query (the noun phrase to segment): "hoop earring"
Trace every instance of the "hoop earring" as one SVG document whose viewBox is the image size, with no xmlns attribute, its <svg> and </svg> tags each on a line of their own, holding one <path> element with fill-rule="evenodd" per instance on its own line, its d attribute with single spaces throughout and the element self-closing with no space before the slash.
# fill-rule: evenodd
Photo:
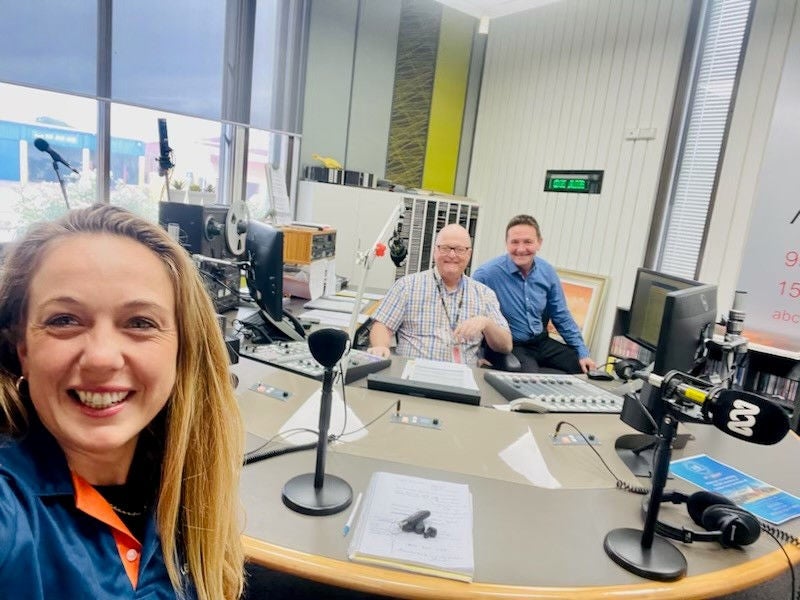
<svg viewBox="0 0 800 600">
<path fill-rule="evenodd" d="M 21 394 L 21 388 L 22 384 L 26 381 L 24 376 L 19 376 L 15 383 L 15 387 L 17 391 L 17 392 Z"/>
</svg>

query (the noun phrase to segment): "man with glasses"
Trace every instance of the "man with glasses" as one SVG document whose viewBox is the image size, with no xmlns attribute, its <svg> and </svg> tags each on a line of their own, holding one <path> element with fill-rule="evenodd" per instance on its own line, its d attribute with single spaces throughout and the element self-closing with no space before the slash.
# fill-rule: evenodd
<svg viewBox="0 0 800 600">
<path fill-rule="evenodd" d="M 553 369 L 567 373 L 584 373 L 596 368 L 582 337 L 581 333 L 568 308 L 560 280 L 553 266 L 536 255 L 542 244 L 541 232 L 537 220 L 530 215 L 518 215 L 510 220 L 506 229 L 506 253 L 487 262 L 476 270 L 472 277 L 493 289 L 498 297 L 503 314 L 509 323 L 513 338 L 513 354 L 520 360 L 523 372 L 536 372 L 542 369 Z M 549 337 L 547 329 L 548 320 L 552 322 L 567 345 Z"/>
<path fill-rule="evenodd" d="M 471 258 L 471 241 L 466 228 L 456 224 L 450 224 L 441 229 L 437 236 L 434 251 L 434 268 L 405 276 L 395 282 L 384 298 L 373 316 L 374 321 L 370 331 L 370 352 L 388 358 L 393 337 L 397 335 L 396 354 L 403 356 L 469 364 L 475 366 L 478 362 L 478 353 L 483 337 L 491 349 L 501 353 L 509 353 L 512 347 L 511 333 L 494 291 L 463 274 Z"/>
</svg>

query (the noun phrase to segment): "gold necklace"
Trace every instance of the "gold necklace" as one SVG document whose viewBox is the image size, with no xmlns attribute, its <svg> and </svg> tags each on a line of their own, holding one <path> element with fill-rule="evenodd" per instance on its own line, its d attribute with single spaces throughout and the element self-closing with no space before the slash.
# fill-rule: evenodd
<svg viewBox="0 0 800 600">
<path fill-rule="evenodd" d="M 145 512 L 148 506 L 144 506 L 141 511 L 131 511 L 125 510 L 114 505 L 110 503 L 109 504 L 114 511 L 120 514 L 132 517 L 137 517 L 142 516 Z"/>
</svg>

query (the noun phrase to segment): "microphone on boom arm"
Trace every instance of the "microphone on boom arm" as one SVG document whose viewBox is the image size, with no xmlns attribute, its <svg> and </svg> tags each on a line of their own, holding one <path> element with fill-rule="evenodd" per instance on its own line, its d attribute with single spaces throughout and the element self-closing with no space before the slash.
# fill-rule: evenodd
<svg viewBox="0 0 800 600">
<path fill-rule="evenodd" d="M 389 241 L 390 258 L 396 267 L 400 267 L 408 254 L 408 249 L 403 239 L 400 235 L 400 232 L 402 228 L 402 215 L 398 217 L 398 222 L 394 231 Z"/>
<path fill-rule="evenodd" d="M 157 160 L 159 167 L 159 175 L 162 176 L 175 166 L 171 159 L 172 148 L 169 145 L 167 131 L 167 124 L 165 118 L 158 118 L 159 146 L 159 150 L 160 154 Z"/>
<path fill-rule="evenodd" d="M 699 408 L 703 422 L 709 422 L 721 431 L 738 439 L 764 445 L 776 444 L 781 441 L 790 430 L 790 420 L 785 410 L 775 402 L 751 392 L 714 387 L 703 389 L 684 380 L 688 377 L 677 371 L 671 371 L 663 377 L 652 373 L 637 371 L 634 376 L 656 387 L 661 388 L 665 399 L 672 395 L 677 395 L 687 408 Z"/>
<path fill-rule="evenodd" d="M 80 175 L 79 171 L 74 168 L 54 150 L 52 149 L 47 141 L 41 138 L 36 138 L 34 141 L 34 145 L 37 149 L 50 155 L 50 156 L 54 163 L 61 163 L 76 174 Z"/>
</svg>

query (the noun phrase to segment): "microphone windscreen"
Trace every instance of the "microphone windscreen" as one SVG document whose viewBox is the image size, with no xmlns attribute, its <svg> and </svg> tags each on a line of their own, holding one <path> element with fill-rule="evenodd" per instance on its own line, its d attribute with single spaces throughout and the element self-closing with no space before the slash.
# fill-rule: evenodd
<svg viewBox="0 0 800 600">
<path fill-rule="evenodd" d="M 308 337 L 308 344 L 310 352 L 316 361 L 326 369 L 331 369 L 342 357 L 346 349 L 349 339 L 348 335 L 344 330 L 329 328 L 324 328 L 312 332 Z"/>
<path fill-rule="evenodd" d="M 704 408 L 716 428 L 736 438 L 758 444 L 768 445 L 777 443 L 783 439 L 790 429 L 790 422 L 787 412 L 780 406 L 771 400 L 749 392 L 733 390 L 724 390 L 714 399 L 706 402 L 708 409 Z"/>
<path fill-rule="evenodd" d="M 36 138 L 34 141 L 34 145 L 38 150 L 42 151 L 46 151 L 49 149 L 49 145 L 47 141 L 41 138 Z"/>
</svg>

